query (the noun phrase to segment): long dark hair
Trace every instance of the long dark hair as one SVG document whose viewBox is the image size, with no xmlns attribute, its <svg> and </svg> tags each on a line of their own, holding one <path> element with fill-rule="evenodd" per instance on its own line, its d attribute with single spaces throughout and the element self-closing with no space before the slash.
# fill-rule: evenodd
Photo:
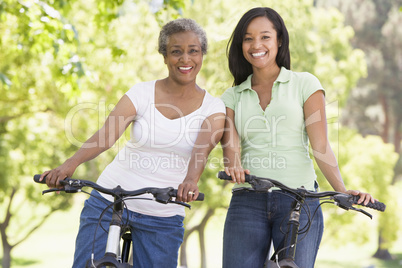
<svg viewBox="0 0 402 268">
<path fill-rule="evenodd" d="M 277 33 L 277 40 L 282 44 L 278 49 L 278 53 L 276 57 L 276 62 L 279 67 L 283 67 L 290 69 L 289 35 L 284 22 L 280 15 L 273 9 L 266 7 L 257 7 L 246 12 L 239 21 L 229 40 L 227 47 L 227 53 L 229 64 L 229 69 L 234 78 L 234 85 L 238 85 L 245 81 L 250 74 L 252 74 L 252 65 L 244 58 L 242 48 L 243 39 L 249 24 L 255 17 L 265 17 L 272 22 Z"/>
</svg>

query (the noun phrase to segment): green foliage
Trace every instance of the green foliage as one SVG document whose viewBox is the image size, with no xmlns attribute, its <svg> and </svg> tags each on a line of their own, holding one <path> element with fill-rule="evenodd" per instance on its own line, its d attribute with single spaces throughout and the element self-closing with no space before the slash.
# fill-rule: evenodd
<svg viewBox="0 0 402 268">
<path fill-rule="evenodd" d="M 71 196 L 51 194 L 46 196 L 41 196 L 41 190 L 47 188 L 33 183 L 32 176 L 59 165 L 75 152 L 82 143 L 100 127 L 120 96 L 135 82 L 162 77 L 164 63 L 161 56 L 156 53 L 157 35 L 159 27 L 154 15 L 149 10 L 148 1 L 136 1 L 135 7 L 128 4 L 124 9 L 134 11 L 130 16 L 123 16 L 123 1 L 18 1 L 6 0 L 0 2 L 0 184 L 0 221 L 7 230 L 7 237 L 1 238 L 12 246 L 25 239 L 28 233 L 44 220 L 47 214 L 55 210 L 63 210 L 71 207 Z M 116 152 L 114 147 L 109 153 L 95 161 L 85 164 L 76 172 L 76 176 L 94 180 Z M 17 194 L 11 200 L 11 194 L 15 189 Z M 11 215 L 10 223 L 5 220 L 7 215 Z M 120 147 L 124 142 L 124 138 L 115 147 Z M 176 0 L 174 10 L 179 4 Z"/>
<path fill-rule="evenodd" d="M 19 189 L 17 201 L 12 207 L 15 216 L 12 220 L 16 222 L 22 217 L 17 212 L 18 207 L 31 207 L 34 214 L 36 206 L 45 206 L 51 211 L 56 208 L 64 209 L 69 206 L 68 195 L 40 196 L 41 186 L 32 184 L 32 175 L 59 165 L 75 151 L 91 135 L 99 128 L 120 97 L 135 83 L 164 77 L 167 73 L 162 56 L 157 53 L 157 40 L 160 26 L 170 19 L 183 16 L 193 18 L 206 30 L 209 41 L 209 48 L 197 83 L 215 96 L 219 96 L 233 81 L 227 67 L 226 48 L 227 42 L 240 16 L 252 6 L 269 6 L 277 10 L 283 17 L 290 33 L 292 68 L 297 71 L 310 71 L 318 77 L 326 90 L 327 100 L 338 104 L 342 107 L 350 91 L 356 84 L 359 78 L 366 75 L 366 65 L 363 52 L 350 46 L 355 34 L 352 28 L 344 25 L 344 19 L 339 11 L 314 8 L 311 0 L 256 1 L 216 0 L 193 1 L 185 0 L 164 0 L 161 5 L 156 5 L 156 1 L 91 0 L 87 1 L 55 1 L 51 0 L 33 1 L 3 0 L 0 4 L 0 202 L 0 222 L 13 187 Z M 385 193 L 394 191 L 387 187 L 378 190 L 375 186 L 379 177 L 387 181 L 391 175 L 385 155 L 390 149 L 373 138 L 364 139 L 355 134 L 343 130 L 337 134 L 341 138 L 339 146 L 340 164 L 348 188 L 366 189 L 383 201 L 389 203 Z M 200 190 L 206 193 L 206 201 L 192 204 L 193 208 L 188 214 L 204 211 L 205 207 L 217 209 L 226 208 L 229 202 L 231 185 L 217 180 L 216 173 L 223 168 L 219 160 L 222 154 L 220 148 L 216 148 L 211 154 L 209 163 L 200 180 Z M 111 151 L 77 169 L 75 176 L 87 179 L 95 179 L 129 137 L 128 132 Z M 391 232 L 386 227 L 398 220 L 391 214 L 381 215 L 379 224 L 389 239 L 393 240 Z M 336 209 L 330 217 L 331 221 L 350 222 L 357 217 L 344 216 Z M 362 151 L 371 145 L 379 155 Z M 392 204 L 386 210 L 393 212 Z M 348 225 L 352 230 L 356 225 Z M 38 222 L 39 216 L 32 222 Z"/>
<path fill-rule="evenodd" d="M 393 146 L 384 143 L 379 136 L 371 136 L 363 137 L 354 131 L 342 127 L 339 131 L 338 156 L 338 162 L 343 179 L 347 189 L 354 189 L 370 193 L 376 198 L 387 205 L 386 213 L 380 213 L 373 210 L 362 208 L 375 215 L 373 221 L 376 221 L 379 229 L 387 240 L 388 246 L 397 239 L 398 223 L 402 220 L 398 215 L 395 200 L 396 193 L 394 187 L 390 186 L 393 176 L 393 168 L 398 156 L 393 150 Z M 347 240 L 351 233 L 357 233 L 355 227 L 358 226 L 361 231 L 353 238 L 354 242 L 360 243 L 365 242 L 371 237 L 371 233 L 365 230 L 370 230 L 370 220 L 363 215 L 352 212 L 345 212 L 337 207 L 328 205 L 323 208 L 326 214 L 326 236 L 331 237 L 336 237 L 332 241 L 343 241 Z M 318 179 L 320 183 L 321 190 L 332 190 L 320 171 L 317 168 Z M 342 232 L 338 232 L 341 225 Z M 341 246 L 342 242 L 335 243 Z"/>
<path fill-rule="evenodd" d="M 402 109 L 400 104 L 402 100 L 402 92 L 399 87 L 402 83 L 401 71 L 402 49 L 400 25 L 402 21 L 402 14 L 399 10 L 402 4 L 402 0 L 374 1 L 376 0 L 358 1 L 338 0 L 336 1 L 317 1 L 319 6 L 336 7 L 340 9 L 345 18 L 345 24 L 349 25 L 355 29 L 355 36 L 352 40 L 353 46 L 364 51 L 367 64 L 367 77 L 359 81 L 358 85 L 349 96 L 347 105 L 344 111 L 345 115 L 344 123 L 350 127 L 358 129 L 363 135 L 370 134 L 381 135 L 384 141 L 394 144 L 396 151 L 400 153 L 402 124 Z M 394 182 L 399 174 L 396 174 Z"/>
<path fill-rule="evenodd" d="M 77 41 L 69 24 L 65 23 L 59 12 L 44 2 L 38 2 L 30 4 L 25 4 L 13 1 L 2 2 L 0 32 L 1 36 L 0 51 L 0 71 L 2 75 L 0 86 L 0 119 L 2 127 L 0 138 L 2 145 L 2 157 L 4 157 L 5 168 L 0 171 L 0 183 L 5 186 L 14 187 L 19 184 L 19 177 L 32 167 L 40 168 L 41 164 L 28 160 L 36 153 L 40 154 L 37 160 L 42 163 L 41 156 L 43 149 L 38 143 L 34 143 L 36 137 L 31 131 L 29 124 L 35 114 L 48 110 L 53 110 L 56 114 L 63 111 L 66 94 L 71 92 L 61 92 L 53 90 L 55 86 L 54 81 L 62 80 L 71 81 L 76 77 L 80 76 L 79 70 L 73 69 L 66 73 L 62 72 L 63 68 L 68 65 L 76 51 Z M 2 186 L 2 191 L 8 192 L 10 188 Z M 76 89 L 75 84 L 71 83 L 70 89 Z"/>
</svg>

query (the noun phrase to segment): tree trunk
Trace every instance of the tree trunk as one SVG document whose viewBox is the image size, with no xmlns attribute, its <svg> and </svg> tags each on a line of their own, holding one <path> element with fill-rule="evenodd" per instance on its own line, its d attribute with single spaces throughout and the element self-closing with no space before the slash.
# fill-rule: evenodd
<svg viewBox="0 0 402 268">
<path fill-rule="evenodd" d="M 185 238 L 184 237 L 183 242 L 180 248 L 180 257 L 179 264 L 180 262 L 180 267 L 185 268 L 187 268 L 187 254 L 186 250 L 187 242 L 187 238 Z"/>
<path fill-rule="evenodd" d="M 201 268 L 205 268 L 207 267 L 206 258 L 205 237 L 205 228 L 207 223 L 216 210 L 214 209 L 208 209 L 200 224 L 189 229 L 186 232 L 183 239 L 183 242 L 180 249 L 180 267 L 185 268 L 187 267 L 187 253 L 186 249 L 188 237 L 195 231 L 197 231 L 199 235 L 200 252 L 201 258 Z"/>
<path fill-rule="evenodd" d="M 208 209 L 208 210 L 205 216 L 201 222 L 198 229 L 199 237 L 200 248 L 201 254 L 201 268 L 206 268 L 207 266 L 206 250 L 205 241 L 205 229 L 206 225 L 209 220 L 213 215 L 215 211 L 215 209 Z"/>
<path fill-rule="evenodd" d="M 0 223 L 0 232 L 2 240 L 3 252 L 2 268 L 9 268 L 11 264 L 11 252 L 12 248 L 13 248 L 8 241 L 8 237 L 6 232 L 8 225 L 9 227 L 10 220 L 12 216 L 11 211 L 11 204 L 15 195 L 16 191 L 17 191 L 15 187 L 13 187 L 10 195 L 9 202 L 7 206 L 6 214 L 3 222 Z"/>
<path fill-rule="evenodd" d="M 196 230 L 196 227 L 192 227 L 191 229 L 187 229 L 184 235 L 182 244 L 180 248 L 180 267 L 187 268 L 187 241 L 190 234 Z"/>
<path fill-rule="evenodd" d="M 11 253 L 12 247 L 7 243 L 6 245 L 3 240 L 3 245 L 2 243 L 3 248 L 3 252 L 2 267 L 5 268 L 10 268 L 11 264 Z"/>
<path fill-rule="evenodd" d="M 380 231 L 378 242 L 378 248 L 376 252 L 373 256 L 375 258 L 377 258 L 383 260 L 392 260 L 392 257 L 388 250 L 388 249 L 382 247 L 384 240 L 382 237 L 381 233 Z"/>
<path fill-rule="evenodd" d="M 390 126 L 389 111 L 388 113 L 389 107 L 388 102 L 386 98 L 383 94 L 380 94 L 379 99 L 381 105 L 383 109 L 385 120 L 384 119 L 383 129 L 381 133 L 381 137 L 384 143 L 388 143 L 389 131 Z"/>
<path fill-rule="evenodd" d="M 395 152 L 399 154 L 399 157 L 394 167 L 394 176 L 391 184 L 393 185 L 399 180 L 402 178 L 402 160 L 401 143 L 402 135 L 401 131 L 402 125 L 402 116 L 398 116 L 396 120 L 395 132 L 394 137 L 394 144 Z"/>
<path fill-rule="evenodd" d="M 398 116 L 396 120 L 395 129 L 394 140 L 395 152 L 400 153 L 401 145 L 401 139 L 402 133 L 401 135 L 402 120 L 402 116 Z"/>
<path fill-rule="evenodd" d="M 206 254 L 205 237 L 205 226 L 200 226 L 199 233 L 199 242 L 200 246 L 201 260 L 201 268 L 206 268 L 207 266 Z"/>
</svg>

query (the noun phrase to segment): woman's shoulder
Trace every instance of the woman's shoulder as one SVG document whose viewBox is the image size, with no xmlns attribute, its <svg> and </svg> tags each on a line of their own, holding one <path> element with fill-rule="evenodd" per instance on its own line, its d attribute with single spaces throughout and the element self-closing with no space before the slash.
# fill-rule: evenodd
<svg viewBox="0 0 402 268">
<path fill-rule="evenodd" d="M 223 103 L 221 99 L 218 97 L 216 97 L 211 94 L 207 91 L 205 89 L 205 94 L 204 101 L 205 103 L 210 105 L 213 104 Z"/>
<path fill-rule="evenodd" d="M 289 71 L 291 75 L 291 79 L 294 79 L 300 81 L 305 81 L 318 80 L 318 78 L 313 74 L 309 72 L 305 71 Z"/>
<path fill-rule="evenodd" d="M 146 110 L 149 103 L 151 103 L 153 99 L 154 93 L 155 84 L 156 80 L 151 81 L 141 82 L 140 82 L 132 86 L 125 94 L 131 101 L 136 109 L 137 110 L 137 114 L 140 114 Z"/>
<path fill-rule="evenodd" d="M 291 81 L 290 85 L 293 90 L 298 90 L 300 94 L 300 98 L 303 102 L 304 103 L 312 94 L 318 90 L 323 90 L 325 94 L 325 91 L 319 79 L 313 74 L 309 72 L 297 72 L 291 71 L 291 77 L 290 81 Z"/>
<path fill-rule="evenodd" d="M 203 105 L 206 109 L 210 110 L 211 109 L 215 109 L 220 112 L 220 111 L 224 112 L 225 110 L 225 106 L 223 102 L 219 97 L 215 97 L 211 95 L 208 91 L 205 90 L 205 95 Z"/>
<path fill-rule="evenodd" d="M 138 99 L 139 98 L 149 98 L 153 96 L 154 95 L 154 91 L 156 80 L 151 81 L 141 82 L 140 82 L 132 86 L 126 93 L 126 94 L 130 99 L 134 98 Z"/>
<path fill-rule="evenodd" d="M 133 85 L 128 91 L 128 92 L 133 91 L 139 92 L 142 91 L 150 91 L 154 89 L 155 87 L 156 80 L 151 80 L 153 81 L 149 81 L 139 82 Z"/>
</svg>

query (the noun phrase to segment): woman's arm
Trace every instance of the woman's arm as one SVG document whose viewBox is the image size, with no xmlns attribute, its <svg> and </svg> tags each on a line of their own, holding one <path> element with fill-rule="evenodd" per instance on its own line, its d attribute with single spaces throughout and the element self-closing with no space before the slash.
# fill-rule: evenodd
<svg viewBox="0 0 402 268">
<path fill-rule="evenodd" d="M 222 137 L 225 119 L 225 115 L 222 113 L 216 113 L 205 119 L 201 126 L 201 128 L 194 145 L 188 167 L 188 171 L 185 178 L 178 188 L 177 199 L 185 202 L 194 201 L 198 196 L 199 192 L 197 184 L 207 163 L 208 157 L 212 149 L 218 144 Z M 194 195 L 188 194 L 188 193 L 193 191 Z"/>
<path fill-rule="evenodd" d="M 318 166 L 327 180 L 335 191 L 353 194 L 361 196 L 357 203 L 364 202 L 366 205 L 369 201 L 374 202 L 374 198 L 370 194 L 361 192 L 354 190 L 347 190 L 342 179 L 336 158 L 330 145 L 327 134 L 327 124 L 325 108 L 325 99 L 323 91 L 319 90 L 312 94 L 307 100 L 304 105 L 304 112 L 306 128 L 313 152 L 313 154 Z"/>
<path fill-rule="evenodd" d="M 63 164 L 56 168 L 45 172 L 41 175 L 41 181 L 46 175 L 46 182 L 49 187 L 60 187 L 59 181 L 67 177 L 71 177 L 79 165 L 96 157 L 103 152 L 111 148 L 124 132 L 125 130 L 133 120 L 136 114 L 136 110 L 130 99 L 125 95 L 124 95 L 107 118 L 104 124 L 94 135 L 89 138 L 73 156 L 65 161 Z"/>
<path fill-rule="evenodd" d="M 250 170 L 244 170 L 241 163 L 241 148 L 239 136 L 234 122 L 235 118 L 235 113 L 231 108 L 226 108 L 226 117 L 224 133 L 221 142 L 223 150 L 224 163 L 225 169 L 226 174 L 232 177 L 232 181 L 235 183 L 245 183 L 245 171 L 248 175 Z"/>
</svg>

